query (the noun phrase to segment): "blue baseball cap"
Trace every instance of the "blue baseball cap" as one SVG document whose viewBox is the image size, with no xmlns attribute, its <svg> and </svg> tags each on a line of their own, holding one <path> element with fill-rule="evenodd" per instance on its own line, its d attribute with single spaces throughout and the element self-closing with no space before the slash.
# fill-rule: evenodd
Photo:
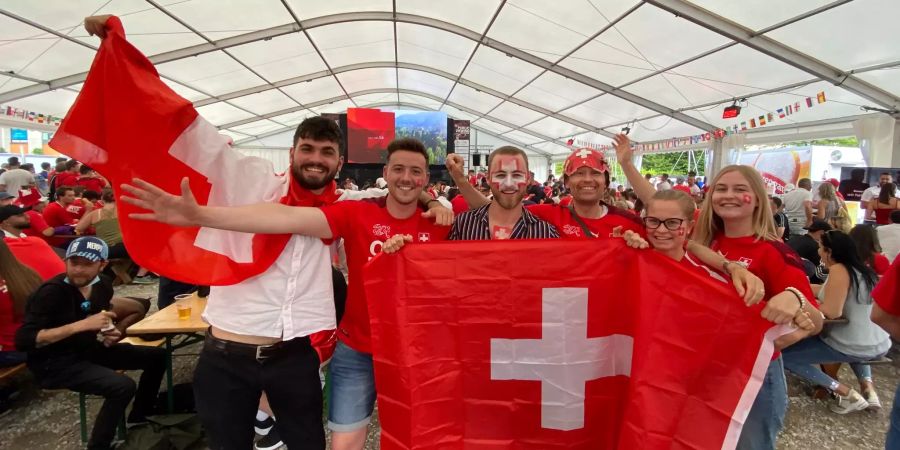
<svg viewBox="0 0 900 450">
<path fill-rule="evenodd" d="M 65 259 L 73 257 L 81 257 L 94 262 L 108 260 L 108 245 L 101 239 L 91 236 L 86 236 L 77 238 L 71 242 L 66 252 Z"/>
</svg>

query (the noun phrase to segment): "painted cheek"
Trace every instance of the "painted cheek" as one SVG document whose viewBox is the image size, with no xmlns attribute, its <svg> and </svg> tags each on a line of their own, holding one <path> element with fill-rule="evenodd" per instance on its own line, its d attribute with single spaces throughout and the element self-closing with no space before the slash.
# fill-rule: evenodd
<svg viewBox="0 0 900 450">
<path fill-rule="evenodd" d="M 424 185 L 424 181 L 420 179 L 416 179 L 414 182 L 416 187 L 418 188 L 422 188 Z"/>
<path fill-rule="evenodd" d="M 676 235 L 680 236 L 684 236 L 685 234 L 685 229 L 683 228 L 678 228 L 676 231 Z"/>
<path fill-rule="evenodd" d="M 745 204 L 751 204 L 752 202 L 752 196 L 749 194 L 744 194 L 742 198 L 742 200 L 744 203 Z"/>
</svg>

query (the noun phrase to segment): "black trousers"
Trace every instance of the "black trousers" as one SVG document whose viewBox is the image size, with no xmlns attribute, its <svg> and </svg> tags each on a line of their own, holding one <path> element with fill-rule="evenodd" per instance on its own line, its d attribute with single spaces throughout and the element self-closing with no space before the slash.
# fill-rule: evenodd
<svg viewBox="0 0 900 450">
<path fill-rule="evenodd" d="M 96 347 L 79 355 L 66 356 L 28 365 L 42 386 L 51 389 L 67 389 L 85 394 L 102 396 L 105 400 L 97 416 L 88 444 L 89 449 L 108 449 L 115 435 L 116 428 L 132 398 L 136 398 L 132 410 L 128 417 L 129 422 L 142 421 L 146 416 L 151 414 L 158 395 L 160 384 L 165 371 L 166 351 L 160 348 L 133 346 L 129 344 L 117 344 L 107 348 L 98 343 Z M 137 387 L 131 378 L 124 374 L 117 373 L 116 370 L 143 370 Z"/>
<path fill-rule="evenodd" d="M 248 355 L 229 353 L 205 346 L 200 355 L 194 378 L 195 405 L 208 436 L 210 448 L 214 450 L 245 450 L 252 447 L 254 435 L 253 425 L 261 393 L 265 391 L 277 421 L 279 435 L 290 450 L 325 450 L 325 436 L 322 418 L 323 398 L 319 375 L 319 359 L 307 338 L 297 338 L 279 355 L 260 362 Z"/>
</svg>

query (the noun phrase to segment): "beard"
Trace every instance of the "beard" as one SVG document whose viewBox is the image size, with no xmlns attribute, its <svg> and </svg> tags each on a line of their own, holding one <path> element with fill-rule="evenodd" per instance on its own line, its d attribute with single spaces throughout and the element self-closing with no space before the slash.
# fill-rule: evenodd
<svg viewBox="0 0 900 450">
<path fill-rule="evenodd" d="M 292 177 L 302 187 L 308 190 L 317 190 L 325 187 L 333 181 L 337 172 L 336 169 L 330 171 L 325 165 L 319 164 L 305 164 L 298 166 L 292 165 L 291 170 Z M 303 170 L 309 168 L 318 168 L 324 171 L 323 172 L 320 179 L 315 178 L 312 176 L 305 176 Z"/>
<path fill-rule="evenodd" d="M 502 208 L 509 210 L 516 208 L 520 205 L 526 193 L 520 190 L 513 194 L 504 194 L 500 192 L 493 192 L 492 190 L 493 197 Z"/>
<path fill-rule="evenodd" d="M 78 277 L 68 276 L 70 285 L 77 288 L 81 288 L 86 286 L 97 277 L 94 275 L 93 277 L 81 276 Z"/>
</svg>

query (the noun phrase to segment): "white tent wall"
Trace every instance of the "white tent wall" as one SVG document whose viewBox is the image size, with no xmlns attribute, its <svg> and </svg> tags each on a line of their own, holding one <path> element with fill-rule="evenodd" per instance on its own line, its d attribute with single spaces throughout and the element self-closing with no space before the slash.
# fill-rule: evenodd
<svg viewBox="0 0 900 450">
<path fill-rule="evenodd" d="M 824 129 L 789 132 L 823 120 L 851 121 L 865 114 L 861 108 L 900 117 L 899 47 L 894 44 L 895 17 L 900 17 L 900 2 L 894 0 L 810 1 L 608 0 L 601 2 L 520 0 L 512 2 L 466 0 L 458 2 L 355 0 L 321 3 L 269 0 L 246 2 L 204 0 L 144 2 L 113 0 L 105 1 L 2 2 L 0 9 L 0 105 L 62 117 L 81 88 L 100 40 L 85 34 L 80 19 L 91 14 L 116 14 L 121 18 L 130 41 L 154 62 L 165 83 L 196 104 L 200 113 L 239 143 L 257 147 L 289 146 L 281 135 L 253 139 L 295 125 L 305 116 L 387 103 L 445 111 L 532 153 L 565 157 L 565 139 L 576 135 L 598 144 L 631 123 L 631 139 L 641 143 L 727 129 L 756 117 L 769 116 L 768 126 L 747 131 L 748 143 L 828 136 L 837 130 Z M 873 145 L 873 160 L 900 163 L 900 127 L 895 127 L 887 145 Z M 743 113 L 736 119 L 721 119 L 721 108 L 746 97 Z M 806 101 L 803 111 L 779 115 L 780 110 Z"/>
</svg>

